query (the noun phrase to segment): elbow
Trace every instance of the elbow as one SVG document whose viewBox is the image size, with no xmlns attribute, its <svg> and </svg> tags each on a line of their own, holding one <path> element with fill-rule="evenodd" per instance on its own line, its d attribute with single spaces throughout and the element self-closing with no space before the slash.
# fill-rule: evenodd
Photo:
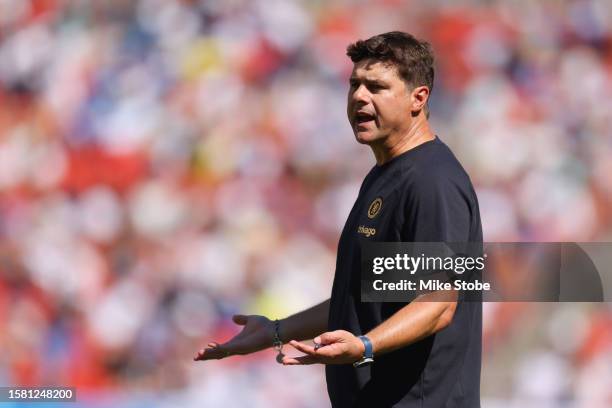
<svg viewBox="0 0 612 408">
<path fill-rule="evenodd" d="M 449 326 L 452 322 L 455 312 L 457 306 L 457 302 L 451 302 L 446 305 L 438 320 L 437 329 L 436 331 L 439 331 Z"/>
</svg>

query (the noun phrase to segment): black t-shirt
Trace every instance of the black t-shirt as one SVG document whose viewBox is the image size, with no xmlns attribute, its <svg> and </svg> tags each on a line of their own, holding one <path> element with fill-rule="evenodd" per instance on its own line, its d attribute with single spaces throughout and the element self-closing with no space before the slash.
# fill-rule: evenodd
<svg viewBox="0 0 612 408">
<path fill-rule="evenodd" d="M 448 147 L 436 137 L 404 153 L 381 166 L 375 166 L 366 177 L 340 237 L 329 315 L 329 331 L 343 329 L 358 335 L 365 334 L 402 308 L 407 303 L 361 303 L 360 298 L 360 269 L 361 255 L 360 242 L 367 240 L 390 242 L 482 242 L 482 231 L 477 199 L 469 177 Z M 478 302 L 464 302 L 460 300 L 450 325 L 434 335 L 393 352 L 375 357 L 375 362 L 369 367 L 354 368 L 350 365 L 326 365 L 328 394 L 334 407 L 409 407 L 430 408 L 453 407 L 471 408 L 480 406 L 481 335 L 482 327 L 482 304 Z"/>
</svg>

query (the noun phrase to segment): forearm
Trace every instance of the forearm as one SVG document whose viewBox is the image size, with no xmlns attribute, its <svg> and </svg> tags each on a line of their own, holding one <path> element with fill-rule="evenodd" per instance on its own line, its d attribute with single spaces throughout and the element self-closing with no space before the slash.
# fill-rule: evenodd
<svg viewBox="0 0 612 408">
<path fill-rule="evenodd" d="M 323 302 L 303 311 L 290 316 L 280 321 L 280 334 L 283 342 L 287 342 L 291 340 L 304 340 L 311 339 L 320 334 L 327 331 L 328 323 L 329 306 L 330 300 L 328 299 Z"/>
<path fill-rule="evenodd" d="M 373 345 L 374 355 L 381 355 L 408 345 L 427 337 L 445 328 L 452 320 L 456 306 L 457 291 L 441 291 L 422 295 L 412 302 L 401 309 L 367 334 Z"/>
</svg>

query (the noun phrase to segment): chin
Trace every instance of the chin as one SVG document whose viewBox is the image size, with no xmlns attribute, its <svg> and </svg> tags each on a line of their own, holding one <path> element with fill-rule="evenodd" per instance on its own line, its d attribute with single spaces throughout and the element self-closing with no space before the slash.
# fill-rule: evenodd
<svg viewBox="0 0 612 408">
<path fill-rule="evenodd" d="M 355 132 L 355 138 L 359 144 L 369 144 L 373 143 L 376 139 L 375 135 L 373 135 L 367 132 Z"/>
</svg>

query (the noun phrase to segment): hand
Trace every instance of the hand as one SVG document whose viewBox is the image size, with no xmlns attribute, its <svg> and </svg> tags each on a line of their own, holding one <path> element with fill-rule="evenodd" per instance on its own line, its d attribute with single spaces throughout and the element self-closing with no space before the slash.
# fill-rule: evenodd
<svg viewBox="0 0 612 408">
<path fill-rule="evenodd" d="M 216 359 L 220 359 L 234 355 L 241 355 L 256 352 L 272 346 L 274 335 L 274 323 L 269 319 L 263 316 L 255 315 L 246 316 L 244 315 L 234 315 L 232 319 L 235 323 L 244 327 L 241 332 L 224 344 L 219 344 L 215 342 L 208 343 L 207 348 L 199 350 L 193 361 L 202 361 Z"/>
<path fill-rule="evenodd" d="M 313 340 L 321 346 L 317 348 L 292 340 L 289 344 L 306 355 L 297 357 L 283 357 L 282 362 L 285 365 L 331 364 L 351 364 L 361 359 L 365 351 L 365 347 L 362 341 L 351 333 L 343 330 L 335 330 L 337 331 L 323 333 Z"/>
</svg>

